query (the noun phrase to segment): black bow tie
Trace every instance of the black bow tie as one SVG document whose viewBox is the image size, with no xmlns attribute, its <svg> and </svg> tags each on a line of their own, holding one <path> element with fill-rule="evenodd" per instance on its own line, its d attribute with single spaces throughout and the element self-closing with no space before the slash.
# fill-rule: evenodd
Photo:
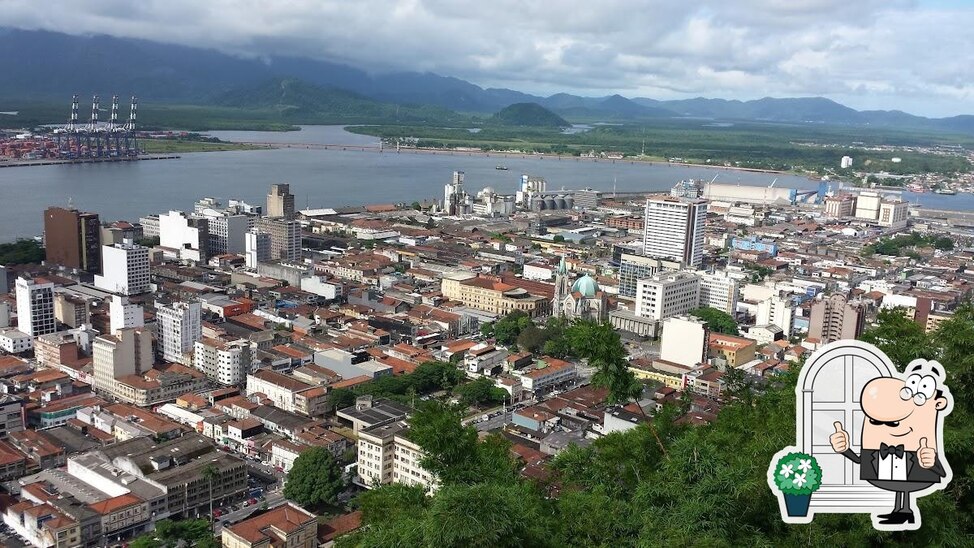
<svg viewBox="0 0 974 548">
<path fill-rule="evenodd" d="M 881 443 L 879 451 L 881 458 L 885 458 L 891 454 L 895 455 L 898 459 L 904 456 L 904 445 L 902 444 L 894 446 L 890 446 L 885 443 Z"/>
</svg>

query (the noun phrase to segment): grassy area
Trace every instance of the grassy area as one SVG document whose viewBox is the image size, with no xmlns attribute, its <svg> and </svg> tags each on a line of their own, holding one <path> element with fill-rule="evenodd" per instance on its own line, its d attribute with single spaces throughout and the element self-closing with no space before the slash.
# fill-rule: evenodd
<svg viewBox="0 0 974 548">
<path fill-rule="evenodd" d="M 217 143 L 204 141 L 177 139 L 145 139 L 139 142 L 144 148 L 147 153 L 156 154 L 203 152 L 230 151 L 239 150 L 252 150 L 264 148 L 263 147 L 239 143 L 221 142 Z"/>
<path fill-rule="evenodd" d="M 616 152 L 632 157 L 644 154 L 649 157 L 676 158 L 692 163 L 799 172 L 822 173 L 837 169 L 842 156 L 853 156 L 857 167 L 867 166 L 873 171 L 884 169 L 895 174 L 932 172 L 937 173 L 967 172 L 971 169 L 970 163 L 960 155 L 905 151 L 874 150 L 878 146 L 899 147 L 974 146 L 974 137 L 902 131 L 828 126 L 747 123 L 743 122 L 715 128 L 712 123 L 698 120 L 661 120 L 650 123 L 596 126 L 585 132 L 568 134 L 552 129 L 484 127 L 478 134 L 461 129 L 383 125 L 352 127 L 350 131 L 377 136 L 392 141 L 403 139 L 419 146 L 436 148 L 473 147 L 485 150 L 520 150 L 526 152 L 573 154 Z M 889 160 L 894 155 L 902 158 L 901 162 L 893 163 Z"/>
</svg>

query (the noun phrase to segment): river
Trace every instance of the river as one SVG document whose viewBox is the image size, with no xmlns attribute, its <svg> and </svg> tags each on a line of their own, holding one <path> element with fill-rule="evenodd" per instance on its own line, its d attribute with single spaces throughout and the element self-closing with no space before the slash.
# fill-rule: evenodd
<svg viewBox="0 0 974 548">
<path fill-rule="evenodd" d="M 777 177 L 776 187 L 813 188 L 818 184 L 802 177 L 706 168 L 605 160 L 596 162 L 569 158 L 437 153 L 408 153 L 281 148 L 277 149 L 183 154 L 180 159 L 105 164 L 44 166 L 0 169 L 0 192 L 7 198 L 0 203 L 0 242 L 42 234 L 44 208 L 71 203 L 80 209 L 99 213 L 103 221 L 124 220 L 136 221 L 140 216 L 174 209 L 189 210 L 200 197 L 237 198 L 263 205 L 270 183 L 289 182 L 299 208 L 404 202 L 442 197 L 443 185 L 449 182 L 454 169 L 465 171 L 468 191 L 475 192 L 488 185 L 503 193 L 514 193 L 522 173 L 545 177 L 550 189 L 593 188 L 608 191 L 663 191 L 684 178 L 710 179 L 719 174 L 718 181 L 748 185 L 767 185 Z M 315 144 L 376 145 L 376 138 L 348 133 L 339 126 L 311 126 L 296 132 L 259 132 L 215 131 L 210 133 L 225 140 Z M 970 209 L 974 202 L 973 195 L 941 196 L 926 194 L 919 196 L 921 204 L 948 209 Z M 914 202 L 917 195 L 904 194 L 904 198 Z M 494 169 L 501 164 L 510 168 L 506 171 Z"/>
</svg>

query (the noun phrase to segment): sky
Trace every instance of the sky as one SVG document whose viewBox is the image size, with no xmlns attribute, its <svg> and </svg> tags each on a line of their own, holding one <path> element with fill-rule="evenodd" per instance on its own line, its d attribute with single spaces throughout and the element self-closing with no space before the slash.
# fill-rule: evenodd
<svg viewBox="0 0 974 548">
<path fill-rule="evenodd" d="M 459 77 L 485 87 L 504 87 L 541 95 L 564 92 L 595 97 L 617 93 L 630 97 L 677 99 L 701 96 L 734 99 L 773 97 L 825 96 L 857 109 L 897 109 L 930 117 L 974 113 L 974 0 L 361 0 L 45 0 L 0 0 L 0 26 L 81 34 L 106 34 L 210 48 L 246 57 L 301 56 L 346 63 L 374 72 L 412 70 Z"/>
</svg>

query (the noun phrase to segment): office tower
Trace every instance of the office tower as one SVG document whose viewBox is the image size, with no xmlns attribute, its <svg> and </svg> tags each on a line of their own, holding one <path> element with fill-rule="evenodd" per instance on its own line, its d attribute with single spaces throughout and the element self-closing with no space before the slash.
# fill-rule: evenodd
<svg viewBox="0 0 974 548">
<path fill-rule="evenodd" d="M 686 272 L 676 272 L 638 281 L 635 310 L 638 316 L 660 321 L 673 316 L 685 314 L 699 307 L 700 280 L 696 275 Z"/>
<path fill-rule="evenodd" d="M 674 316 L 666 319 L 662 325 L 662 331 L 660 353 L 660 360 L 681 365 L 685 367 L 694 367 L 702 363 L 706 363 L 707 346 L 709 330 L 705 321 L 689 316 Z"/>
<path fill-rule="evenodd" d="M 127 328 L 139 328 L 144 326 L 144 318 L 143 307 L 137 304 L 131 304 L 127 297 L 116 295 L 112 297 L 110 304 L 110 328 L 111 334 L 115 334 L 119 330 Z"/>
<path fill-rule="evenodd" d="M 270 189 L 270 193 L 267 196 L 267 205 L 265 213 L 268 217 L 283 217 L 288 219 L 293 218 L 295 211 L 294 195 L 289 192 L 289 184 L 272 184 Z"/>
<path fill-rule="evenodd" d="M 159 234 L 161 246 L 176 251 L 179 259 L 192 261 L 200 263 L 205 262 L 209 257 L 209 220 L 204 217 L 189 215 L 180 211 L 171 211 L 159 216 Z"/>
<path fill-rule="evenodd" d="M 700 292 L 699 307 L 706 307 L 718 309 L 732 316 L 736 313 L 738 301 L 738 290 L 737 281 L 729 276 L 726 271 L 706 272 L 701 271 L 696 273 L 700 280 Z"/>
<path fill-rule="evenodd" d="M 34 279 L 21 277 L 16 280 L 16 292 L 18 323 L 18 330 L 33 337 L 55 332 L 56 328 L 54 305 L 54 284 L 41 278 Z"/>
<path fill-rule="evenodd" d="M 0 295 L 4 295 L 9 293 L 10 289 L 9 285 L 8 274 L 6 267 L 0 264 Z"/>
<path fill-rule="evenodd" d="M 301 232 L 300 225 L 297 221 L 280 218 L 265 217 L 258 219 L 257 230 L 270 235 L 270 260 L 280 260 L 293 261 L 301 258 Z"/>
<path fill-rule="evenodd" d="M 688 200 L 665 197 L 648 199 L 645 206 L 644 251 L 646 256 L 682 261 L 686 266 L 699 267 L 702 261 L 704 241 L 704 229 L 707 207 L 706 200 Z"/>
<path fill-rule="evenodd" d="M 81 212 L 73 208 L 49 207 L 44 214 L 44 236 L 47 262 L 96 274 L 101 269 L 100 244 L 101 227 L 98 214 Z"/>
<path fill-rule="evenodd" d="M 165 361 L 188 365 L 192 365 L 191 354 L 196 341 L 202 339 L 201 310 L 201 304 L 197 302 L 176 302 L 171 304 L 157 306 L 157 333 L 160 353 Z"/>
<path fill-rule="evenodd" d="M 271 256 L 271 235 L 265 232 L 258 232 L 256 229 L 249 232 L 245 235 L 246 248 L 245 255 L 245 263 L 248 269 L 256 269 L 259 263 L 270 260 Z"/>
<path fill-rule="evenodd" d="M 856 339 L 862 332 L 865 318 L 865 314 L 861 305 L 848 302 L 843 295 L 832 295 L 815 303 L 812 307 L 809 325 L 809 338 L 818 338 L 823 345 L 828 343 L 843 339 Z"/>
<path fill-rule="evenodd" d="M 92 365 L 95 389 L 103 393 L 115 394 L 116 380 L 128 376 L 141 374 L 152 368 L 153 360 L 152 356 L 151 335 L 147 330 L 135 328 L 125 328 L 112 335 L 103 335 L 95 338 L 92 347 Z"/>
<path fill-rule="evenodd" d="M 94 282 L 95 286 L 106 291 L 122 295 L 135 295 L 150 291 L 150 261 L 148 248 L 134 243 L 129 240 L 122 243 L 103 247 L 102 252 L 104 268 L 104 275 L 95 275 Z"/>
</svg>

